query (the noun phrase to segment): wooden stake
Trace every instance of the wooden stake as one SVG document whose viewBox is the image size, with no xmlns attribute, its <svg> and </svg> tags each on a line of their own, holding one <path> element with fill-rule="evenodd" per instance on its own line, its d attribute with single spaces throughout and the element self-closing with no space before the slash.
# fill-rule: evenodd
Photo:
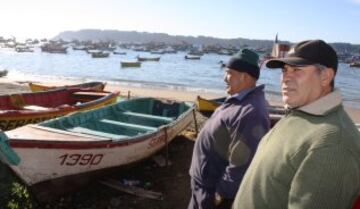
<svg viewBox="0 0 360 209">
<path fill-rule="evenodd" d="M 196 111 L 194 108 L 193 113 L 194 120 L 195 132 L 195 137 L 199 136 L 198 135 L 198 126 L 196 116 L 196 112 L 194 111 Z"/>
</svg>

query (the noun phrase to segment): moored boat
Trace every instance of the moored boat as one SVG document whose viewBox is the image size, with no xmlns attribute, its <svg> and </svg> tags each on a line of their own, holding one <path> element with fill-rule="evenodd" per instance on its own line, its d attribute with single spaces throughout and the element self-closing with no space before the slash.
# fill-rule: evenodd
<svg viewBox="0 0 360 209">
<path fill-rule="evenodd" d="M 360 62 L 353 62 L 349 64 L 349 67 L 355 67 L 360 68 Z"/>
<path fill-rule="evenodd" d="M 72 85 L 59 86 L 55 86 L 42 84 L 32 83 L 31 82 L 27 85 L 29 85 L 31 91 L 33 92 L 46 91 L 62 88 L 79 90 L 84 91 L 103 91 L 105 87 L 106 83 L 104 82 L 90 82 Z"/>
<path fill-rule="evenodd" d="M 126 55 L 127 53 L 126 52 L 118 51 L 113 51 L 113 54 L 116 55 Z"/>
<path fill-rule="evenodd" d="M 121 61 L 120 64 L 122 68 L 133 67 L 141 67 L 141 62 L 137 61 Z"/>
<path fill-rule="evenodd" d="M 139 62 L 144 61 L 160 61 L 160 57 L 142 57 L 138 56 L 136 57 Z"/>
<path fill-rule="evenodd" d="M 112 93 L 108 92 L 84 92 L 76 90 L 64 89 L 59 89 L 45 92 L 29 93 L 13 94 L 0 96 L 0 130 L 8 130 L 31 123 L 36 123 L 53 118 L 65 115 L 73 112 L 94 109 L 114 103 L 117 99 L 119 92 Z"/>
<path fill-rule="evenodd" d="M 105 58 L 109 57 L 110 53 L 109 52 L 99 51 L 93 51 L 95 52 L 91 52 L 92 59 L 93 58 Z"/>
<path fill-rule="evenodd" d="M 27 185 L 32 187 L 35 191 L 43 185 L 54 181 L 63 182 L 67 179 L 75 178 L 80 175 L 91 175 L 91 173 L 130 164 L 147 158 L 166 145 L 193 121 L 194 104 L 186 102 L 165 101 L 151 98 L 138 98 L 119 102 L 113 105 L 90 111 L 77 113 L 68 116 L 55 119 L 34 125 L 28 125 L 2 134 L 2 150 L 1 155 L 11 168 Z M 42 195 L 46 196 L 57 190 L 49 190 L 36 196 Z"/>
<path fill-rule="evenodd" d="M 63 44 L 55 43 L 47 43 L 45 44 L 40 47 L 42 52 L 55 53 L 66 54 L 67 52 L 67 47 L 62 45 Z"/>
<path fill-rule="evenodd" d="M 185 59 L 194 60 L 200 60 L 201 56 L 195 55 L 185 55 L 184 59 L 185 57 Z"/>
</svg>

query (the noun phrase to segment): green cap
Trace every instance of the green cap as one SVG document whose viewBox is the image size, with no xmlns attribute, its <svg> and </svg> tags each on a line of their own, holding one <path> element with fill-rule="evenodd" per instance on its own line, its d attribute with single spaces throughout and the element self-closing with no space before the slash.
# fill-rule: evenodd
<svg viewBox="0 0 360 209">
<path fill-rule="evenodd" d="M 255 78 L 258 79 L 260 74 L 260 69 L 258 64 L 259 58 L 258 54 L 253 51 L 249 49 L 243 49 L 231 57 L 229 61 L 226 66 L 228 68 L 241 72 L 245 72 L 249 74 Z"/>
</svg>

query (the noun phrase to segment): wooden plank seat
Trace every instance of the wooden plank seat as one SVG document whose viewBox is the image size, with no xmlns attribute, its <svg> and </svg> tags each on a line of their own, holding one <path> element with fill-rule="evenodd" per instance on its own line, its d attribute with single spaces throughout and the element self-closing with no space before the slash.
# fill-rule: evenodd
<svg viewBox="0 0 360 209">
<path fill-rule="evenodd" d="M 103 97 L 109 95 L 109 92 L 85 92 L 79 91 L 71 94 L 71 97 L 76 100 L 83 100 L 85 101 L 98 99 Z"/>
<path fill-rule="evenodd" d="M 174 119 L 170 117 L 158 116 L 148 114 L 138 113 L 129 111 L 125 111 L 121 114 L 125 115 L 130 116 L 140 117 L 148 119 L 150 119 L 163 122 L 169 123 L 173 121 L 174 121 Z"/>
<path fill-rule="evenodd" d="M 68 131 L 78 133 L 92 135 L 102 137 L 114 139 L 120 139 L 126 138 L 130 137 L 126 135 L 121 135 L 104 132 L 98 131 L 95 130 L 82 127 L 73 127 L 75 128 L 70 128 L 66 130 Z"/>
<path fill-rule="evenodd" d="M 118 126 L 125 127 L 123 128 L 130 129 L 140 131 L 146 131 L 144 132 L 152 131 L 156 131 L 157 129 L 157 128 L 149 126 L 140 125 L 128 123 L 126 123 L 118 121 L 106 119 L 102 119 L 99 121 L 104 123 L 111 124 Z"/>
</svg>

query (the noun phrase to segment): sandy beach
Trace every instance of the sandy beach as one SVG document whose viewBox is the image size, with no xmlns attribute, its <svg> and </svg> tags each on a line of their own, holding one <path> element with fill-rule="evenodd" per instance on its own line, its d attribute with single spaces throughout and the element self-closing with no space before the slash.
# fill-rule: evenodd
<svg viewBox="0 0 360 209">
<path fill-rule="evenodd" d="M 205 98 L 211 99 L 226 96 L 225 92 L 222 94 L 218 94 L 214 93 L 204 92 L 186 91 L 182 89 L 167 89 L 155 87 L 143 87 L 120 85 L 111 84 L 107 83 L 105 90 L 108 91 L 120 91 L 121 96 L 129 96 L 127 95 L 138 97 L 140 96 L 145 97 L 152 97 L 168 99 L 172 99 L 182 101 L 195 101 L 197 96 L 200 95 Z M 61 85 L 70 85 L 79 83 L 81 82 L 63 80 L 53 81 L 48 82 L 28 81 L 20 81 L 12 80 L 5 78 L 0 78 L 0 94 L 5 94 L 25 92 L 29 92 L 28 82 L 35 82 L 50 85 L 60 86 Z M 355 123 L 360 123 L 360 109 L 355 108 L 347 106 L 345 106 L 345 109 Z M 271 95 L 267 93 L 266 97 L 269 103 L 275 105 L 281 105 L 282 103 L 278 98 Z"/>
</svg>

